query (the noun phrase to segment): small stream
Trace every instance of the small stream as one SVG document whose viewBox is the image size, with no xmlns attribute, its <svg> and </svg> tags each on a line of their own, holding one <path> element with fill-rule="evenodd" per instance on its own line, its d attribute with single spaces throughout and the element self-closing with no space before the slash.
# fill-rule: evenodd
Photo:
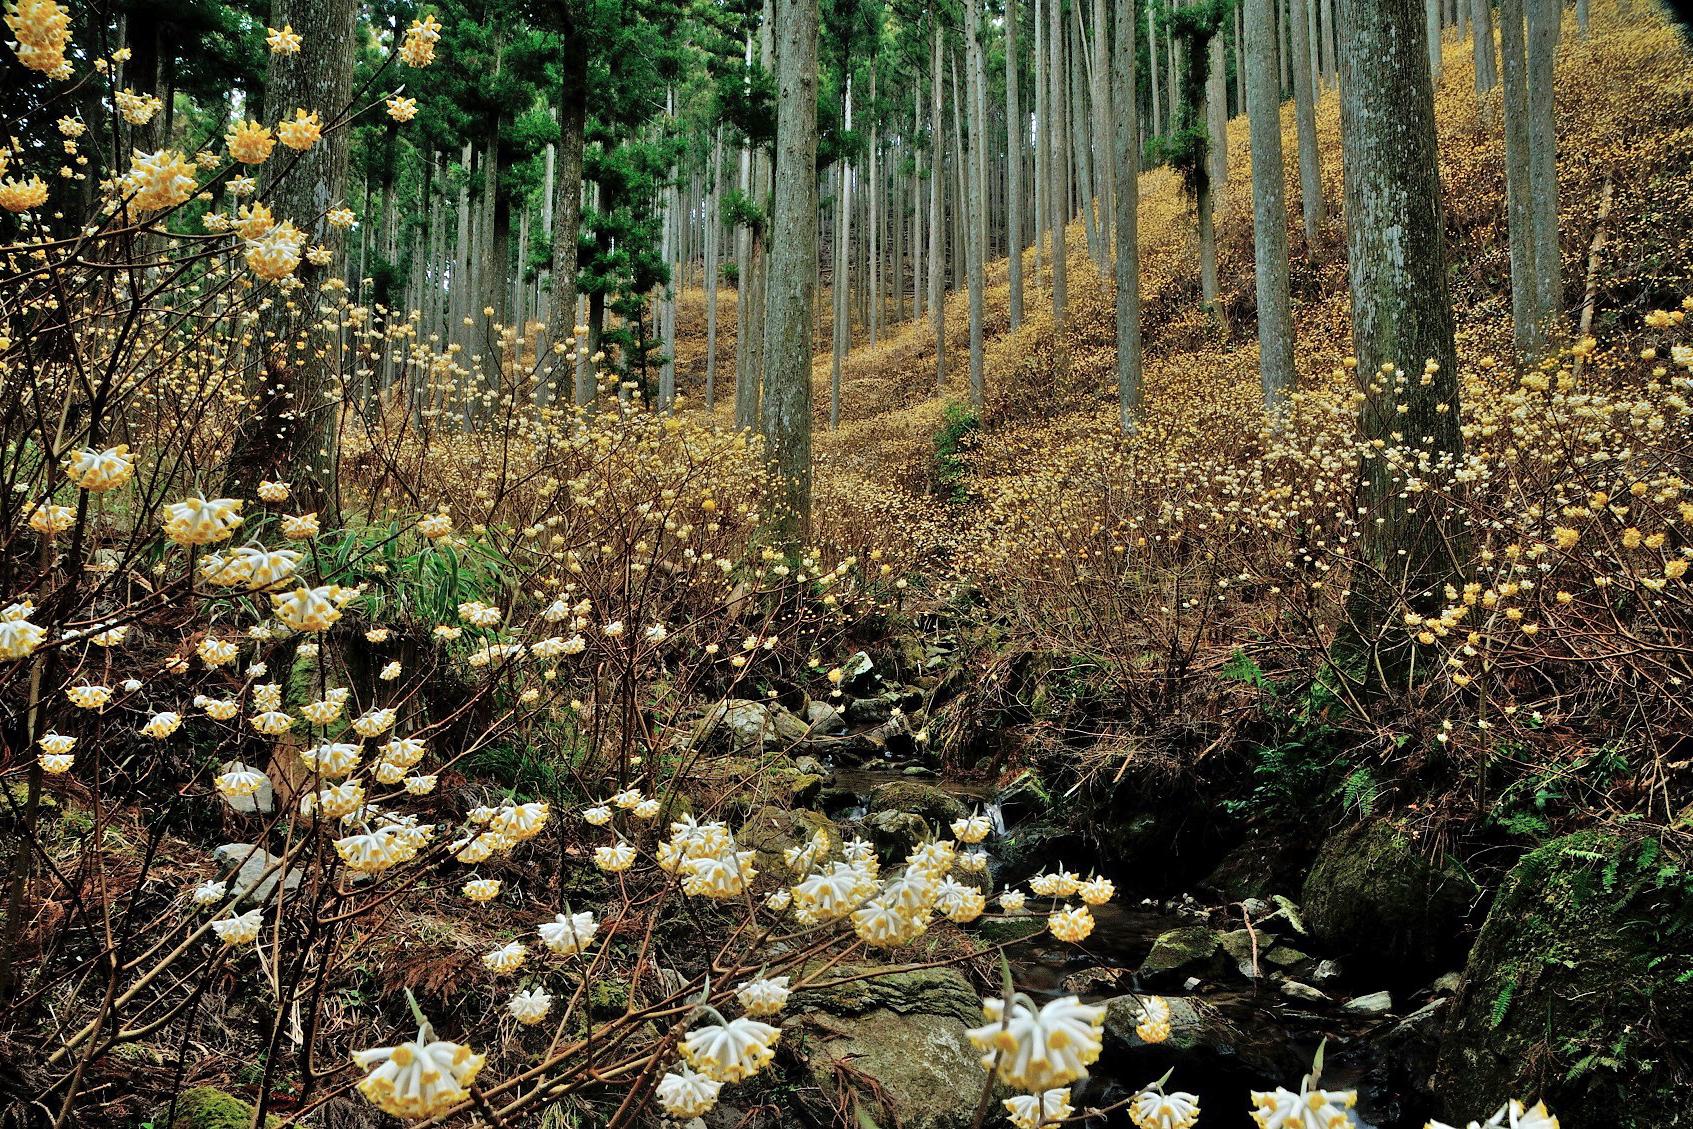
<svg viewBox="0 0 1693 1129">
<path fill-rule="evenodd" d="M 1233 977 L 1202 982 L 1187 996 L 1181 988 L 1161 990 L 1176 1008 L 1191 1007 L 1204 1016 L 1200 1046 L 1130 1045 L 1109 1037 L 1104 1055 L 1072 1097 L 1076 1105 L 1110 1106 L 1174 1068 L 1170 1086 L 1200 1095 L 1204 1124 L 1222 1129 L 1251 1127 L 1248 1092 L 1281 1085 L 1295 1089 L 1320 1044 L 1327 1039 L 1323 1083 L 1330 1088 L 1358 1088 L 1360 1129 L 1423 1123 L 1407 1119 L 1391 1096 L 1377 1092 L 1369 1080 L 1376 1058 L 1364 1035 L 1390 1018 L 1349 1014 L 1336 1003 L 1312 1004 L 1285 998 L 1271 981 Z M 1072 994 L 1092 1003 L 1142 990 L 1135 975 L 1161 934 L 1206 920 L 1202 908 L 1136 901 L 1120 879 L 1118 899 L 1093 909 L 1096 926 L 1090 938 L 1079 944 L 1062 943 L 1043 930 L 1006 949 L 1015 984 L 1037 1001 Z M 835 768 L 829 815 L 845 823 L 865 816 L 872 790 L 883 783 L 919 781 L 939 788 L 992 818 L 995 829 L 985 846 L 989 851 L 1017 828 L 1007 827 L 992 787 L 984 782 L 908 775 L 901 766 L 869 764 Z M 1053 859 L 1043 864 L 1087 871 L 1081 860 Z M 1105 1121 L 1112 1126 L 1131 1124 L 1124 1111 Z M 995 873 L 994 891 L 1005 887 Z"/>
</svg>

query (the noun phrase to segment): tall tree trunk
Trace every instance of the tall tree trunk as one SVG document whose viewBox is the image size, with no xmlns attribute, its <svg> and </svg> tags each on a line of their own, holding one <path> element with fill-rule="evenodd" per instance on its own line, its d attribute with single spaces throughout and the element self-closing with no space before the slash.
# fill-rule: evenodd
<svg viewBox="0 0 1693 1129">
<path fill-rule="evenodd" d="M 1088 64 L 1087 46 L 1083 37 L 1080 14 L 1080 0 L 1072 4 L 1068 70 L 1070 159 L 1074 177 L 1074 200 L 1081 213 L 1089 255 L 1097 263 L 1102 262 L 1103 254 L 1095 207 L 1094 179 L 1091 152 L 1089 115 L 1087 109 L 1087 81 L 1084 69 Z"/>
<path fill-rule="evenodd" d="M 1538 358 L 1546 348 L 1544 311 L 1541 307 L 1536 258 L 1538 246 L 1535 238 L 1529 115 L 1528 62 L 1524 18 L 1524 0 L 1501 0 L 1498 14 L 1503 81 L 1506 189 L 1514 333 L 1518 352 L 1528 359 Z"/>
<path fill-rule="evenodd" d="M 984 52 L 981 40 L 982 13 L 979 0 L 966 0 L 966 61 L 971 121 L 969 163 L 972 194 L 967 213 L 969 220 L 969 244 L 967 250 L 967 269 L 969 277 L 970 397 L 972 406 L 980 411 L 985 404 L 984 347 L 984 298 L 985 276 L 984 261 L 987 249 L 987 153 L 989 132 L 986 109 Z"/>
<path fill-rule="evenodd" d="M 1307 248 L 1315 248 L 1319 242 L 1321 228 L 1326 218 L 1322 187 L 1319 143 L 1316 130 L 1315 101 L 1307 35 L 1295 34 L 1293 70 L 1302 212 Z M 1290 0 L 1296 32 L 1306 26 L 1308 0 Z"/>
<path fill-rule="evenodd" d="M 1432 82 L 1437 86 L 1442 76 L 1442 24 L 1440 8 L 1440 0 L 1425 0 L 1425 28 L 1428 63 Z"/>
<path fill-rule="evenodd" d="M 1248 105 L 1244 0 L 1234 4 L 1236 73 L 1236 91 L 1235 104 L 1237 114 L 1246 114 Z"/>
<path fill-rule="evenodd" d="M 1048 213 L 1052 223 L 1052 302 L 1055 327 L 1061 333 L 1067 317 L 1066 228 L 1070 215 L 1064 186 L 1069 159 L 1065 148 L 1067 144 L 1065 74 L 1063 44 L 1064 38 L 1060 0 L 1047 0 L 1048 14 L 1049 77 L 1048 108 L 1051 128 L 1046 141 L 1049 179 Z"/>
<path fill-rule="evenodd" d="M 1228 120 L 1224 24 L 1219 23 L 1217 30 L 1210 38 L 1209 59 L 1206 87 L 1209 178 L 1215 191 L 1228 181 Z"/>
<path fill-rule="evenodd" d="M 840 422 L 842 369 L 845 356 L 850 347 L 849 268 L 850 257 L 851 167 L 844 156 L 837 165 L 838 189 L 835 202 L 836 236 L 831 265 L 832 273 L 831 288 L 833 303 L 829 426 L 831 430 L 838 429 Z M 850 75 L 846 81 L 843 94 L 844 129 L 850 133 L 852 127 L 852 81 Z"/>
<path fill-rule="evenodd" d="M 1146 7 L 1146 18 L 1148 37 L 1149 79 L 1152 119 L 1153 136 L 1162 136 L 1165 132 L 1159 69 L 1159 37 L 1157 33 L 1155 17 L 1155 6 L 1149 3 Z"/>
<path fill-rule="evenodd" d="M 1536 303 L 1548 343 L 1555 343 L 1562 337 L 1563 305 L 1558 210 L 1559 197 L 1555 105 L 1556 54 L 1561 32 L 1562 6 L 1560 0 L 1527 0 L 1527 93 L 1530 202 L 1535 249 Z"/>
<path fill-rule="evenodd" d="M 1101 263 L 1109 263 L 1112 257 L 1111 236 L 1115 207 L 1115 161 L 1113 157 L 1115 142 L 1114 112 L 1111 70 L 1112 40 L 1106 0 L 1092 0 L 1093 38 L 1091 42 L 1093 62 L 1092 74 L 1093 120 L 1092 134 L 1095 150 L 1097 213 L 1102 251 Z"/>
<path fill-rule="evenodd" d="M 1491 92 L 1499 83 L 1492 18 L 1492 0 L 1472 0 L 1471 32 L 1475 69 L 1475 82 L 1478 95 L 1484 95 Z"/>
<path fill-rule="evenodd" d="M 720 122 L 715 133 L 711 159 L 709 192 L 704 210 L 704 283 L 706 294 L 707 329 L 705 407 L 708 412 L 715 410 L 716 347 L 718 324 L 718 293 L 720 281 L 720 242 L 722 230 L 721 214 L 722 202 L 721 182 L 723 163 L 723 127 Z"/>
<path fill-rule="evenodd" d="M 560 51 L 559 129 L 554 186 L 551 258 L 552 300 L 548 319 L 554 339 L 574 338 L 577 352 L 585 351 L 587 343 L 577 331 L 577 281 L 582 214 L 583 166 L 588 90 L 588 52 L 585 37 L 571 33 L 575 16 L 562 39 Z M 573 397 L 575 404 L 586 407 L 593 403 L 596 391 L 591 366 L 577 365 L 574 372 Z M 566 5 L 563 10 L 574 14 L 574 7 Z"/>
<path fill-rule="evenodd" d="M 818 37 L 818 0 L 776 0 L 778 110 L 774 204 L 772 217 L 770 279 L 766 330 L 763 432 L 776 489 L 774 531 L 785 548 L 797 551 L 811 535 L 811 334 L 818 265 L 817 135 L 816 114 Z"/>
<path fill-rule="evenodd" d="M 1047 163 L 1049 152 L 1048 136 L 1051 126 L 1048 98 L 1049 84 L 1047 78 L 1048 56 L 1045 45 L 1045 26 L 1043 0 L 1034 0 L 1032 15 L 1032 31 L 1033 75 L 1035 86 L 1035 134 L 1033 139 L 1035 228 L 1031 242 L 1034 250 L 1033 264 L 1038 282 L 1051 223 L 1050 176 Z"/>
<path fill-rule="evenodd" d="M 678 171 L 673 165 L 667 173 L 668 184 L 665 189 L 661 253 L 670 278 L 660 291 L 660 313 L 659 322 L 660 346 L 664 353 L 660 373 L 657 407 L 664 412 L 673 411 L 676 397 L 675 352 L 675 325 L 677 292 L 682 283 L 679 245 L 681 213 Z M 667 123 L 674 123 L 674 92 L 667 89 L 666 114 Z"/>
<path fill-rule="evenodd" d="M 1141 297 L 1139 284 L 1138 215 L 1140 144 L 1135 96 L 1137 88 L 1135 32 L 1137 25 L 1133 0 L 1116 0 L 1112 77 L 1114 84 L 1115 131 L 1113 139 L 1115 162 L 1115 266 L 1117 371 L 1121 430 L 1128 434 L 1137 428 L 1142 409 L 1142 378 Z M 1103 23 L 1095 34 L 1104 34 Z"/>
<path fill-rule="evenodd" d="M 1005 72 L 1007 137 L 1006 180 L 1006 210 L 1010 327 L 1014 330 L 1021 326 L 1023 319 L 1023 288 L 1022 255 L 1024 244 L 1022 214 L 1022 173 L 1028 126 L 1022 115 L 1019 102 L 1018 12 L 1016 0 L 1006 0 L 1004 21 L 1006 66 Z"/>
<path fill-rule="evenodd" d="M 880 208 L 882 187 L 879 166 L 879 122 L 872 121 L 868 158 L 867 225 L 867 260 L 866 281 L 868 285 L 869 304 L 867 321 L 869 344 L 873 347 L 877 344 L 882 313 Z M 871 73 L 870 106 L 875 113 L 877 93 L 876 88 L 877 74 L 873 66 Z"/>
<path fill-rule="evenodd" d="M 937 391 L 944 390 L 946 378 L 946 352 L 943 277 L 944 266 L 945 218 L 943 214 L 944 178 L 942 115 L 943 83 L 942 60 L 942 28 L 938 8 L 931 8 L 932 37 L 931 54 L 931 108 L 929 137 L 930 169 L 929 266 L 928 289 L 935 350 L 935 378 Z"/>
<path fill-rule="evenodd" d="M 925 203 L 922 191 L 924 150 L 916 143 L 922 132 L 922 92 L 920 76 L 913 76 L 913 108 L 911 195 L 912 256 L 912 315 L 914 320 L 921 320 L 924 310 L 923 296 L 926 283 L 924 268 L 924 253 L 925 243 L 923 217 Z"/>
<path fill-rule="evenodd" d="M 290 344 L 318 319 L 316 302 L 276 302 L 260 317 L 263 376 L 250 410 L 235 432 L 224 476 L 224 489 L 234 496 L 249 496 L 261 478 L 290 479 L 303 506 L 333 518 L 338 510 L 335 445 L 338 397 L 329 400 L 332 373 L 329 360 L 313 351 L 293 352 Z M 275 0 L 270 11 L 270 26 L 293 25 L 318 46 L 275 69 L 266 91 L 265 121 L 277 121 L 301 106 L 322 106 L 331 112 L 351 101 L 358 11 L 352 0 Z M 293 160 L 285 177 L 266 186 L 265 197 L 279 218 L 293 221 L 307 233 L 309 243 L 336 243 L 325 217 L 327 203 L 345 200 L 349 130 L 339 128 Z M 299 274 L 308 276 L 318 269 L 302 263 Z"/>
<path fill-rule="evenodd" d="M 1253 192 L 1255 269 L 1260 375 L 1266 416 L 1279 421 L 1285 414 L 1287 397 L 1294 387 L 1294 337 L 1289 294 L 1289 258 L 1279 92 L 1275 58 L 1274 0 L 1245 0 L 1246 51 Z"/>
<path fill-rule="evenodd" d="M 1420 470 L 1386 454 L 1406 447 L 1436 466 L 1460 463 L 1463 446 L 1452 311 L 1446 270 L 1433 91 L 1416 0 L 1339 0 L 1346 35 L 1341 38 L 1342 93 L 1341 116 L 1355 357 L 1364 402 L 1360 420 L 1363 439 L 1385 447 L 1362 464 L 1358 494 L 1362 561 L 1352 575 L 1348 611 L 1352 633 L 1366 650 L 1367 677 L 1377 685 L 1405 669 L 1412 644 L 1398 624 L 1404 611 L 1430 614 L 1444 604 L 1444 585 L 1458 580 L 1468 554 L 1461 515 L 1435 491 L 1409 492 L 1407 479 Z"/>
<path fill-rule="evenodd" d="M 1322 34 L 1323 52 L 1327 77 L 1331 81 L 1337 80 L 1339 73 L 1337 53 L 1337 24 L 1335 8 L 1335 0 L 1321 0 Z"/>
</svg>

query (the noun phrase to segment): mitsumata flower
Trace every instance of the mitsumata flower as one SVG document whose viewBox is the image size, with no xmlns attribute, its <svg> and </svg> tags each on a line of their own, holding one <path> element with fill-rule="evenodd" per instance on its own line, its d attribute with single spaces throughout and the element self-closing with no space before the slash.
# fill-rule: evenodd
<svg viewBox="0 0 1693 1129">
<path fill-rule="evenodd" d="M 678 1071 L 666 1072 L 657 1086 L 656 1095 L 662 1108 L 671 1117 L 682 1121 L 699 1117 L 714 1107 L 723 1083 L 682 1065 Z"/>
<path fill-rule="evenodd" d="M 1019 1129 L 1035 1129 L 1067 1118 L 1073 1111 L 1070 1101 L 1070 1090 L 1067 1086 L 1045 1090 L 1039 1094 L 1019 1095 L 1004 1099 L 1002 1103 L 1012 1124 Z"/>
<path fill-rule="evenodd" d="M 1350 1129 L 1357 1124 L 1351 1111 L 1357 1100 L 1357 1091 L 1330 1091 L 1315 1087 L 1307 1076 L 1297 1094 L 1281 1088 L 1266 1092 L 1252 1092 L 1250 1096 L 1254 1107 L 1251 1116 L 1259 1129 Z"/>
<path fill-rule="evenodd" d="M 1531 1108 L 1515 1098 L 1504 1105 L 1491 1117 L 1483 1122 L 1470 1121 L 1464 1129 L 1559 1129 L 1559 1119 L 1550 1113 L 1543 1102 L 1538 1102 Z M 1441 1122 L 1432 1120 L 1427 1123 L 1426 1129 L 1455 1129 Z"/>
<path fill-rule="evenodd" d="M 380 1047 L 354 1053 L 355 1065 L 370 1072 L 356 1084 L 361 1094 L 377 1108 L 399 1117 L 425 1118 L 437 1115 L 469 1099 L 469 1088 L 484 1065 L 485 1057 L 462 1045 L 434 1038 L 427 1025 L 420 1027 L 416 1040 L 391 1047 Z"/>
<path fill-rule="evenodd" d="M 543 923 L 538 930 L 541 941 L 555 955 L 564 956 L 581 955 L 589 947 L 597 934 L 599 926 L 592 913 L 584 911 L 572 914 L 558 913 L 553 922 Z"/>
<path fill-rule="evenodd" d="M 774 1058 L 774 1047 L 780 1037 L 780 1029 L 752 1018 L 740 1017 L 695 1028 L 687 1033 L 680 1046 L 682 1057 L 699 1072 L 718 1082 L 734 1082 L 755 1075 Z"/>
<path fill-rule="evenodd" d="M 1136 1129 L 1191 1129 L 1200 1113 L 1198 1096 L 1184 1092 L 1166 1092 L 1154 1085 L 1135 1095 L 1129 1106 L 1130 1118 Z"/>
<path fill-rule="evenodd" d="M 1081 1004 L 1076 995 L 1051 1000 L 1037 1009 L 1031 1000 L 1020 994 L 1012 999 L 1008 1013 L 1004 999 L 992 998 L 983 1001 L 984 1026 L 967 1031 L 969 1039 L 982 1053 L 983 1066 L 995 1072 L 999 1079 L 1016 1088 L 1033 1092 L 1066 1085 L 1087 1076 L 1087 1067 L 1097 1060 L 1102 1049 L 1102 1027 L 1106 1009 L 1102 1006 Z"/>
</svg>

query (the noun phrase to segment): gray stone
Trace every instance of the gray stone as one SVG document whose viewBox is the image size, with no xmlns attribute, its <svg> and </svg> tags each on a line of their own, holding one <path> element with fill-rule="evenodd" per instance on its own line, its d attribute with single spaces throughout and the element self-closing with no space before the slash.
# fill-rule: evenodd
<svg viewBox="0 0 1693 1129">
<path fill-rule="evenodd" d="M 878 725 L 888 721 L 899 704 L 898 695 L 887 694 L 876 697 L 854 698 L 848 701 L 845 710 L 846 721 L 856 725 Z"/>
<path fill-rule="evenodd" d="M 905 858 L 919 843 L 930 836 L 930 828 L 924 819 L 915 813 L 893 810 L 872 812 L 864 817 L 861 824 L 866 836 L 876 849 L 878 857 L 884 864 L 894 864 Z"/>
<path fill-rule="evenodd" d="M 1149 984 L 1158 981 L 1177 983 L 1191 975 L 1212 975 L 1219 969 L 1221 949 L 1218 935 L 1207 926 L 1195 925 L 1167 931 L 1158 937 L 1138 972 Z"/>
<path fill-rule="evenodd" d="M 827 735 L 836 735 L 845 731 L 847 727 L 845 716 L 839 708 L 823 700 L 812 700 L 807 703 L 805 718 L 814 732 Z"/>
<path fill-rule="evenodd" d="M 1356 1014 L 1369 1015 L 1380 1015 L 1391 1011 L 1393 1005 L 1391 994 L 1385 990 L 1352 998 L 1343 1005 L 1343 1010 Z"/>
<path fill-rule="evenodd" d="M 1318 962 L 1311 975 L 1311 979 L 1319 984 L 1329 983 L 1339 979 L 1342 974 L 1342 968 L 1339 962 L 1331 959 L 1326 959 Z"/>
<path fill-rule="evenodd" d="M 842 678 L 842 685 L 852 685 L 868 679 L 873 674 L 873 662 L 865 651 L 860 650 L 856 652 L 841 664 Z"/>
<path fill-rule="evenodd" d="M 1309 1003 L 1326 1003 L 1330 1001 L 1330 997 L 1321 991 L 1307 984 L 1293 980 L 1289 980 L 1282 983 L 1280 987 L 1281 994 L 1287 998 Z"/>
<path fill-rule="evenodd" d="M 804 1010 L 784 1024 L 784 1046 L 795 1049 L 807 1082 L 795 1095 L 827 1124 L 834 1099 L 845 1085 L 876 1124 L 900 1126 L 904 1129 L 964 1129 L 971 1124 L 983 1076 L 978 1054 L 967 1041 L 966 1026 L 981 1023 L 980 999 L 960 973 L 946 968 L 879 974 L 875 968 L 832 969 L 827 978 L 846 982 L 796 996 L 795 1006 Z"/>
<path fill-rule="evenodd" d="M 243 814 L 269 814 L 275 810 L 274 795 L 274 787 L 267 775 L 258 790 L 250 795 L 243 796 L 225 797 L 225 801 L 233 811 Z M 228 761 L 221 766 L 220 772 L 248 771 L 252 767 L 238 761 Z"/>
<path fill-rule="evenodd" d="M 276 890 L 279 878 L 285 891 L 297 890 L 303 879 L 303 870 L 291 866 L 283 876 L 279 865 L 282 859 L 253 844 L 229 843 L 220 846 L 213 851 L 213 858 L 223 866 L 237 868 L 231 882 L 231 893 L 261 903 L 268 902 Z"/>
</svg>

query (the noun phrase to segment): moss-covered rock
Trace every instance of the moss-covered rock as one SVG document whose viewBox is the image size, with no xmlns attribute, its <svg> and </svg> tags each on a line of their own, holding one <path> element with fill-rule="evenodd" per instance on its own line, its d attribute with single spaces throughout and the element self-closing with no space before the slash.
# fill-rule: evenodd
<svg viewBox="0 0 1693 1129">
<path fill-rule="evenodd" d="M 921 1013 L 950 1016 L 972 1024 L 981 1023 L 981 1000 L 960 972 L 949 968 L 895 970 L 874 965 L 843 965 L 830 968 L 825 977 L 828 987 L 806 989 L 795 997 L 795 1005 L 802 1009 L 824 1011 L 837 1016 L 856 1015 L 882 1007 L 902 1014 Z"/>
<path fill-rule="evenodd" d="M 738 845 L 755 851 L 755 865 L 761 873 L 781 875 L 788 872 L 784 856 L 788 849 L 809 843 L 814 836 L 821 835 L 828 840 L 830 854 L 838 853 L 843 837 L 834 821 L 820 813 L 809 809 L 786 809 L 768 804 L 751 813 L 736 834 Z"/>
<path fill-rule="evenodd" d="M 1553 841 L 1526 855 L 1511 872 L 1496 898 L 1471 954 L 1439 1054 L 1435 1088 L 1451 1121 L 1484 1115 L 1510 1097 L 1544 1097 L 1566 1129 L 1675 1129 L 1693 1125 L 1693 1072 L 1685 1051 L 1693 1042 L 1693 875 L 1665 860 L 1655 839 L 1631 841 L 1610 832 L 1582 832 Z"/>
<path fill-rule="evenodd" d="M 913 780 L 890 781 L 877 786 L 871 793 L 868 804 L 869 812 L 895 811 L 916 814 L 931 825 L 943 827 L 966 814 L 964 806 L 958 799 L 936 786 Z"/>
<path fill-rule="evenodd" d="M 1139 969 L 1139 975 L 1148 983 L 1179 983 L 1190 976 L 1209 976 L 1218 972 L 1224 962 L 1219 935 L 1207 926 L 1193 925 L 1170 930 L 1160 935 Z"/>
<path fill-rule="evenodd" d="M 962 1129 L 970 1125 L 986 1078 L 965 1034 L 967 1026 L 981 1023 L 980 1000 L 960 973 L 948 968 L 887 972 L 872 965 L 832 970 L 830 978 L 865 976 L 833 987 L 802 992 L 794 1002 L 802 1011 L 786 1024 L 784 1042 L 804 1065 L 804 1085 L 798 1097 L 820 1123 L 831 1123 L 838 1098 L 861 1106 L 876 1124 L 913 1129 Z"/>
<path fill-rule="evenodd" d="M 255 1112 L 253 1104 L 214 1087 L 202 1086 L 184 1091 L 177 1099 L 169 1129 L 251 1129 Z M 280 1125 L 280 1120 L 273 1115 L 267 1115 L 266 1126 Z"/>
<path fill-rule="evenodd" d="M 1401 980 L 1436 968 L 1447 967 L 1463 953 L 1466 937 L 1465 918 L 1475 890 L 1472 882 L 1450 863 L 1433 862 L 1389 820 L 1378 819 L 1336 832 L 1322 846 L 1304 885 L 1302 907 L 1305 922 L 1326 949 L 1350 960 L 1356 971 L 1372 971 Z"/>
</svg>

